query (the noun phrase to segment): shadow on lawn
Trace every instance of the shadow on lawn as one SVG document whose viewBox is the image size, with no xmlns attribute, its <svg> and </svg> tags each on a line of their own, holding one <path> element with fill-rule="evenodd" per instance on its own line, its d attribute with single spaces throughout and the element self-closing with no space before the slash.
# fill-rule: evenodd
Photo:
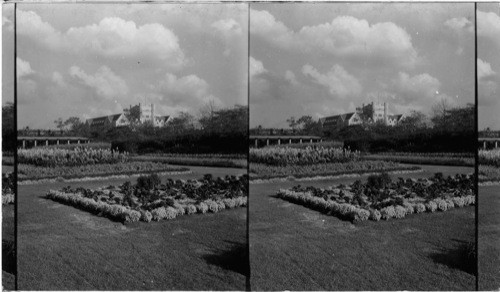
<svg viewBox="0 0 500 292">
<path fill-rule="evenodd" d="M 239 243 L 231 241 L 225 241 L 234 245 L 228 250 L 219 251 L 219 253 L 215 254 L 211 254 L 203 256 L 206 262 L 212 265 L 216 265 L 224 269 L 236 272 L 245 276 L 249 277 L 249 266 L 247 244 Z"/>
<path fill-rule="evenodd" d="M 458 269 L 465 272 L 473 275 L 477 275 L 477 264 L 476 266 L 477 258 L 476 247 L 474 242 L 469 242 L 465 241 L 453 240 L 459 244 L 455 248 L 451 249 L 444 249 L 439 252 L 431 254 L 430 257 L 436 262 L 447 266 L 454 269 Z"/>
<path fill-rule="evenodd" d="M 15 246 L 14 241 L 8 240 L 2 240 L 2 270 L 6 272 L 11 274 L 15 274 L 16 272 L 16 259 Z"/>
</svg>

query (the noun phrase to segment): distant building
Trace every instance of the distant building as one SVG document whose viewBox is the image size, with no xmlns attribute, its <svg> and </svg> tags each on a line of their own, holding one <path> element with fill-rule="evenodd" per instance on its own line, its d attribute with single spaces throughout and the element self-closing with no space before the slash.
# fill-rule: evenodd
<svg viewBox="0 0 500 292">
<path fill-rule="evenodd" d="M 335 129 L 339 129 L 344 127 L 366 123 L 370 124 L 371 123 L 381 122 L 386 125 L 393 126 L 399 123 L 405 117 L 403 114 L 395 115 L 390 115 L 388 111 L 388 103 L 378 103 L 372 102 L 372 103 L 356 108 L 355 112 L 325 117 L 320 119 L 324 131 Z"/>
<path fill-rule="evenodd" d="M 112 127 L 118 127 L 129 126 L 133 121 L 126 117 L 130 115 L 133 108 L 131 105 L 128 109 L 124 109 L 123 113 L 106 116 L 99 117 L 95 118 L 87 119 L 87 124 L 89 124 L 91 128 Z M 170 119 L 170 116 L 163 116 L 155 114 L 155 107 L 153 103 L 149 106 L 144 106 L 139 103 L 139 118 L 137 122 L 142 124 L 147 122 L 151 122 L 154 127 L 163 127 L 167 125 Z"/>
</svg>

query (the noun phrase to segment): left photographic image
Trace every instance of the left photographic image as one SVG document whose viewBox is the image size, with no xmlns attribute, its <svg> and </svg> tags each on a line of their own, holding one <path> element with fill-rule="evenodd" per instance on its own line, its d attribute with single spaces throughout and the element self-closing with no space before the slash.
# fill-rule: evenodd
<svg viewBox="0 0 500 292">
<path fill-rule="evenodd" d="M 10 22 L 5 20 L 13 18 L 14 4 L 3 5 L 2 15 L 4 20 L 2 30 L 2 57 L 3 61 L 2 90 L 2 288 L 8 290 L 15 290 L 16 269 L 15 216 L 15 185 L 14 156 L 16 149 L 15 110 L 14 101 L 14 65 L 14 33 Z"/>
<path fill-rule="evenodd" d="M 17 288 L 23 290 L 247 290 L 249 271 L 247 234 L 248 72 L 248 4 L 61 4 L 17 4 L 10 14 L 4 13 L 4 31 L 9 29 L 18 37 L 15 44 L 17 76 L 17 153 L 18 160 L 17 234 Z M 10 107 L 3 99 L 3 112 Z"/>
</svg>

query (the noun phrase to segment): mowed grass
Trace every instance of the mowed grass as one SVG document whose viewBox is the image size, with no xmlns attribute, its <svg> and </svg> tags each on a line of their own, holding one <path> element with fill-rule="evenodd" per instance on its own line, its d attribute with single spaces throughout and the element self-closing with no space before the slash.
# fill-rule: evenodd
<svg viewBox="0 0 500 292">
<path fill-rule="evenodd" d="M 15 251 L 14 218 L 14 207 L 13 203 L 8 205 L 2 206 L 2 285 L 4 289 L 11 290 L 15 290 Z"/>
<path fill-rule="evenodd" d="M 251 289 L 256 290 L 475 290 L 475 277 L 463 251 L 467 244 L 475 241 L 475 231 L 474 206 L 443 212 L 412 215 L 404 219 L 377 222 L 367 221 L 360 224 L 354 224 L 273 197 L 277 189 L 292 187 L 298 182 L 282 182 L 284 183 L 250 184 L 250 239 Z M 427 177 L 438 171 L 448 174 L 473 172 L 473 168 L 424 166 L 424 173 L 397 175 L 403 177 Z M 325 187 L 333 184 L 353 182 L 354 178 L 299 183 L 305 186 L 310 185 Z M 366 175 L 360 179 L 366 180 Z"/>
<path fill-rule="evenodd" d="M 478 257 L 479 271 L 479 290 L 500 290 L 500 212 L 500 186 L 480 186 L 478 195 L 479 207 L 479 223 L 478 227 L 479 237 Z"/>
<path fill-rule="evenodd" d="M 18 287 L 22 290 L 193 290 L 245 290 L 248 271 L 248 262 L 246 236 L 246 208 L 234 209 L 215 214 L 185 216 L 169 221 L 146 223 L 140 222 L 130 225 L 125 225 L 81 211 L 75 208 L 41 198 L 45 191 L 63 187 L 69 183 L 55 183 L 19 186 L 18 251 Z M 176 179 L 199 178 L 205 173 L 212 173 L 214 177 L 229 174 L 237 175 L 246 172 L 242 169 L 229 169 L 192 167 L 193 174 L 172 177 Z M 79 186 L 92 188 L 123 183 L 124 179 L 95 182 L 78 183 Z"/>
</svg>

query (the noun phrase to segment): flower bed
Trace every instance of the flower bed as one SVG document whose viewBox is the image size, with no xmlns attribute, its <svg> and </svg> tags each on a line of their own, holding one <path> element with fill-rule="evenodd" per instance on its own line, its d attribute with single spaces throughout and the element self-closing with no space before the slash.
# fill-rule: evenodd
<svg viewBox="0 0 500 292">
<path fill-rule="evenodd" d="M 301 165 L 308 165 L 322 163 L 338 163 L 358 160 L 360 156 L 360 152 L 347 150 L 340 148 L 306 147 L 306 149 L 286 147 L 267 147 L 265 148 L 251 148 L 249 152 L 249 161 L 253 163 L 260 163 L 268 165 L 278 166 Z"/>
<path fill-rule="evenodd" d="M 479 150 L 478 157 L 478 163 L 481 165 L 485 165 L 497 167 L 500 167 L 500 149 L 493 149 L 491 150 Z"/>
<path fill-rule="evenodd" d="M 158 176 L 153 174 L 147 177 L 139 177 L 135 186 L 128 181 L 118 187 L 111 186 L 103 189 L 91 190 L 92 189 L 66 187 L 59 191 L 51 190 L 46 194 L 46 198 L 73 206 L 77 208 L 121 222 L 158 221 L 165 219 L 173 219 L 179 216 L 199 213 L 201 214 L 209 212 L 214 213 L 227 209 L 247 206 L 248 179 L 246 175 L 238 177 L 228 176 L 221 178 L 213 179 L 211 175 L 205 175 L 201 180 L 176 180 L 168 179 L 163 185 Z"/>
<path fill-rule="evenodd" d="M 143 174 L 155 172 L 185 172 L 190 170 L 184 167 L 176 167 L 164 163 L 146 162 L 136 162 L 130 162 L 115 164 L 103 164 L 76 166 L 71 167 L 67 166 L 59 167 L 55 168 L 51 167 L 37 167 L 32 165 L 22 164 L 18 164 L 18 181 L 52 179 L 56 179 L 60 178 L 65 179 L 70 179 L 86 177 L 98 177 L 114 175 L 122 175 Z"/>
<path fill-rule="evenodd" d="M 131 158 L 134 161 L 149 161 L 162 162 L 171 164 L 176 165 L 199 166 L 220 167 L 243 168 L 247 168 L 247 159 L 237 159 L 221 157 L 208 157 L 200 156 L 200 157 L 188 155 L 186 156 L 176 155 L 178 156 L 156 156 L 148 155 L 146 156 L 139 156 Z"/>
<path fill-rule="evenodd" d="M 359 174 L 386 171 L 394 171 L 417 170 L 421 168 L 414 166 L 403 165 L 394 162 L 378 161 L 348 161 L 350 162 L 338 163 L 330 163 L 307 165 L 274 166 L 251 163 L 250 166 L 251 180 L 264 179 L 285 178 L 290 177 L 299 178 L 321 176 L 334 176 L 348 174 Z"/>
<path fill-rule="evenodd" d="M 480 183 L 487 182 L 500 182 L 500 168 L 495 166 L 489 165 L 479 165 L 478 170 L 478 180 Z"/>
<path fill-rule="evenodd" d="M 3 174 L 2 177 L 2 205 L 13 204 L 15 200 L 14 191 L 14 176 L 13 172 L 8 174 Z"/>
<path fill-rule="evenodd" d="M 376 160 L 391 161 L 401 163 L 429 165 L 439 165 L 462 166 L 474 166 L 475 161 L 474 157 L 467 156 L 465 155 L 461 156 L 457 153 L 458 154 L 450 154 L 450 156 L 445 156 L 449 153 L 443 153 L 443 156 L 436 155 L 435 153 L 430 153 L 429 156 L 425 156 L 425 153 L 417 153 L 413 156 L 411 152 L 404 156 L 402 153 L 396 153 L 396 156 L 392 153 L 384 153 L 382 154 L 372 154 L 363 156 L 363 159 L 370 160 Z"/>
<path fill-rule="evenodd" d="M 121 153 L 107 149 L 79 147 L 72 149 L 64 149 L 49 147 L 42 147 L 40 148 L 22 149 L 18 150 L 18 163 L 23 164 L 27 164 L 44 167 L 78 166 L 87 165 L 106 164 L 123 163 L 128 161 L 128 153 Z"/>
<path fill-rule="evenodd" d="M 474 185 L 474 175 L 456 175 L 452 177 L 445 178 L 439 173 L 428 179 L 406 179 L 400 178 L 393 183 L 387 174 L 369 176 L 367 183 L 357 181 L 348 186 L 339 185 L 324 189 L 313 187 L 306 187 L 296 186 L 290 189 L 282 189 L 278 191 L 277 197 L 347 220 L 355 222 L 369 220 L 379 221 L 381 219 L 387 220 L 391 218 L 399 219 L 411 214 L 416 213 L 443 211 L 475 204 Z"/>
</svg>

